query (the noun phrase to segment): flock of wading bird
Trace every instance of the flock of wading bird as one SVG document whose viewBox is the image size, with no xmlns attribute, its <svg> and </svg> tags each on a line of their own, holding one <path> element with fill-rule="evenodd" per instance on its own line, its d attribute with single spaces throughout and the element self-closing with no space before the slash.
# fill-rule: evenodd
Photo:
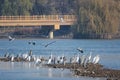
<svg viewBox="0 0 120 80">
<path fill-rule="evenodd" d="M 96 64 L 99 62 L 100 58 L 100 57 L 99 55 L 93 56 L 92 57 L 92 52 L 89 53 L 89 55 L 85 55 L 83 49 L 79 48 L 76 49 L 80 52 L 78 54 L 73 56 L 74 57 L 70 57 L 69 60 L 64 54 L 61 56 L 56 56 L 51 54 L 48 58 L 40 56 L 34 55 L 33 54 L 31 49 L 28 53 L 18 54 L 16 56 L 13 54 L 5 53 L 4 57 L 1 57 L 0 60 L 1 61 L 17 62 L 35 62 L 35 64 L 61 64 L 65 65 L 67 63 L 76 63 L 80 64 L 84 67 L 86 67 L 87 63 L 91 63 Z M 46 47 L 56 42 L 57 41 L 52 41 L 52 42 L 45 44 L 47 45 L 41 45 L 45 47 Z M 36 44 L 35 42 L 29 41 L 28 44 L 36 45 Z M 10 35 L 9 37 L 9 41 L 12 41 L 16 38 L 12 38 Z"/>
</svg>

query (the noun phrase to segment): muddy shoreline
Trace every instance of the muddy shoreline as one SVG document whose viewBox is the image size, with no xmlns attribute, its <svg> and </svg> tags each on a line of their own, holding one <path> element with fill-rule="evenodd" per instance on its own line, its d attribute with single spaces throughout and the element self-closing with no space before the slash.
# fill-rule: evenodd
<svg viewBox="0 0 120 80">
<path fill-rule="evenodd" d="M 44 65 L 46 66 L 54 68 L 58 68 L 69 69 L 73 72 L 73 74 L 77 76 L 81 76 L 96 77 L 104 77 L 108 79 L 106 80 L 120 80 L 120 70 L 109 69 L 103 68 L 103 66 L 99 64 L 96 64 L 90 63 L 86 65 L 88 66 L 84 67 L 77 63 L 66 63 L 68 64 L 63 65 L 65 64 L 48 64 Z"/>
</svg>

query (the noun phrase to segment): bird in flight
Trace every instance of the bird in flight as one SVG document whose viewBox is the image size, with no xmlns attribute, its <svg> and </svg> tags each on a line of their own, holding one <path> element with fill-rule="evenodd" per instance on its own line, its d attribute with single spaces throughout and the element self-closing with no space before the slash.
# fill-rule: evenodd
<svg viewBox="0 0 120 80">
<path fill-rule="evenodd" d="M 78 51 L 82 53 L 83 53 L 83 49 L 79 48 L 77 48 Z"/>
<path fill-rule="evenodd" d="M 10 36 L 8 36 L 9 40 L 10 41 L 12 41 L 16 39 Z"/>
<path fill-rule="evenodd" d="M 52 44 L 56 42 L 57 41 L 52 41 L 52 42 L 45 44 L 46 45 L 41 44 L 42 46 L 47 47 Z"/>
</svg>

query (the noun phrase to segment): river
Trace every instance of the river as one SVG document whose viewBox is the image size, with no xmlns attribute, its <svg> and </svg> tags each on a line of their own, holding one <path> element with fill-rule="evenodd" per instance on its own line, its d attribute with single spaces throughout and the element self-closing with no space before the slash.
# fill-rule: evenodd
<svg viewBox="0 0 120 80">
<path fill-rule="evenodd" d="M 32 53 L 39 56 L 40 55 L 48 58 L 50 54 L 53 54 L 55 56 L 60 56 L 64 54 L 67 57 L 75 56 L 74 55 L 79 53 L 79 51 L 77 51 L 77 48 L 82 48 L 84 52 L 83 54 L 85 55 L 89 55 L 90 52 L 92 52 L 92 57 L 93 57 L 98 54 L 100 55 L 100 61 L 99 63 L 103 65 L 105 68 L 120 69 L 120 40 L 87 40 L 81 39 L 83 40 L 71 39 L 32 39 L 17 39 L 13 41 L 10 41 L 6 39 L 1 39 L 0 42 L 0 54 L 1 58 L 7 52 L 9 52 L 11 54 L 18 55 L 16 54 L 21 54 L 29 52 L 29 50 L 32 50 Z M 7 79 L 16 80 L 49 80 L 71 80 L 105 80 L 105 78 L 100 78 L 82 77 L 78 77 L 74 76 L 72 72 L 70 70 L 64 69 L 66 70 L 58 69 L 48 68 L 40 66 L 37 66 L 33 63 L 35 62 L 0 62 L 0 80 L 9 80 Z M 35 45 L 29 44 L 27 43 L 30 42 L 35 42 Z M 51 42 L 55 42 L 45 47 L 44 45 L 51 43 Z"/>
</svg>

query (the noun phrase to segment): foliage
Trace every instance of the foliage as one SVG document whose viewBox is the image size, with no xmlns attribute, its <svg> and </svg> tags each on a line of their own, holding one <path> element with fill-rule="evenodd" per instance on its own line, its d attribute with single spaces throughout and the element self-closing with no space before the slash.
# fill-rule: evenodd
<svg viewBox="0 0 120 80">
<path fill-rule="evenodd" d="M 120 0 L 0 0 L 0 16 L 7 16 L 24 15 L 37 15 L 60 14 L 73 14 L 77 16 L 77 21 L 74 26 L 75 27 L 72 27 L 75 38 L 104 38 L 105 36 L 110 37 L 114 37 L 114 35 L 119 34 L 120 34 Z"/>
<path fill-rule="evenodd" d="M 77 13 L 77 20 L 78 18 L 76 25 L 76 27 L 74 29 L 76 33 L 75 32 L 75 36 L 81 38 L 85 38 L 86 36 L 86 35 L 90 38 L 110 38 L 115 37 L 113 36 L 119 33 L 119 29 L 120 25 L 119 23 L 120 21 L 120 17 L 119 15 L 120 11 L 120 7 L 117 6 L 120 5 L 120 1 L 118 0 L 76 0 L 78 4 L 77 7 L 76 11 Z"/>
</svg>

